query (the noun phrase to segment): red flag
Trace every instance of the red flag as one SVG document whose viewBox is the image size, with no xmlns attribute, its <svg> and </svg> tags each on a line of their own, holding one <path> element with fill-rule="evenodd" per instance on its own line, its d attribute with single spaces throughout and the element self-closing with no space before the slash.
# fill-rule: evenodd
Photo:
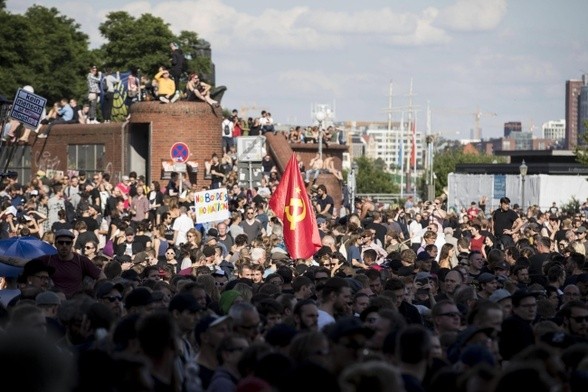
<svg viewBox="0 0 588 392">
<path fill-rule="evenodd" d="M 321 242 L 315 215 L 313 207 L 309 200 L 305 185 L 301 175 L 295 153 L 293 154 L 286 167 L 280 182 L 269 202 L 270 207 L 283 224 L 283 235 L 287 250 L 292 258 L 310 258 L 321 246 Z"/>
</svg>

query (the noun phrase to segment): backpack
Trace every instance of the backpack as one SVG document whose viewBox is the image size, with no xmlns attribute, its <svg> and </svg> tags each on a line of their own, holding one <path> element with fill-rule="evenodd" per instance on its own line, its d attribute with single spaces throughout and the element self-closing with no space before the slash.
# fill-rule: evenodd
<svg viewBox="0 0 588 392">
<path fill-rule="evenodd" d="M 101 90 L 101 91 L 105 93 L 108 92 L 108 85 L 106 81 L 106 77 L 103 77 L 100 82 Z"/>
<path fill-rule="evenodd" d="M 64 200 L 64 204 L 66 216 L 66 221 L 69 223 L 74 223 L 74 220 L 75 222 L 77 216 L 76 211 L 72 203 L 68 200 Z"/>
<path fill-rule="evenodd" d="M 223 131 L 223 135 L 226 136 L 231 136 L 231 133 L 230 128 L 228 124 L 228 123 L 229 122 L 225 123 Z"/>
</svg>

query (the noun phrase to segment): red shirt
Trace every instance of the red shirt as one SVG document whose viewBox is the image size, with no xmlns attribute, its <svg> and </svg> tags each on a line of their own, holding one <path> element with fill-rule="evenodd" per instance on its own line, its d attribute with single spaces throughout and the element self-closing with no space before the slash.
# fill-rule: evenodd
<svg viewBox="0 0 588 392">
<path fill-rule="evenodd" d="M 82 282 L 85 277 L 90 277 L 93 279 L 98 279 L 101 273 L 100 269 L 92 263 L 90 259 L 84 256 L 75 253 L 73 259 L 68 261 L 61 260 L 58 255 L 47 256 L 42 259 L 45 264 L 55 268 L 55 273 L 50 276 L 55 286 L 63 291 L 67 298 L 82 290 Z"/>
</svg>

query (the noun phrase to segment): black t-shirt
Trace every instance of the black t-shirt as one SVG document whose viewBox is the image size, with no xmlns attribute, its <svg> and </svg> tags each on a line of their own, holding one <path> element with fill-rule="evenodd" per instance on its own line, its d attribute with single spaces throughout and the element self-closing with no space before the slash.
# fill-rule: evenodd
<svg viewBox="0 0 588 392">
<path fill-rule="evenodd" d="M 213 171 L 215 172 L 224 174 L 224 171 L 220 163 L 215 164 L 211 165 L 211 172 Z M 222 182 L 223 178 L 222 176 L 211 174 L 211 178 L 213 182 Z"/>
<path fill-rule="evenodd" d="M 86 223 L 87 229 L 89 232 L 93 232 L 98 229 L 99 229 L 99 225 L 96 219 L 95 219 L 91 217 L 81 217 L 77 220 L 79 221 L 83 221 Z"/>
<path fill-rule="evenodd" d="M 504 230 L 511 230 L 515 221 L 520 218 L 517 213 L 511 209 L 505 210 L 498 208 L 493 214 L 494 225 L 495 233 L 494 231 L 495 236 L 499 237 L 503 235 Z"/>
<path fill-rule="evenodd" d="M 331 205 L 327 211 L 328 214 L 332 215 L 333 213 L 334 206 L 334 202 L 331 196 L 327 195 L 323 198 L 318 197 L 320 198 L 317 199 L 317 204 L 320 208 L 321 212 L 327 205 Z"/>
</svg>

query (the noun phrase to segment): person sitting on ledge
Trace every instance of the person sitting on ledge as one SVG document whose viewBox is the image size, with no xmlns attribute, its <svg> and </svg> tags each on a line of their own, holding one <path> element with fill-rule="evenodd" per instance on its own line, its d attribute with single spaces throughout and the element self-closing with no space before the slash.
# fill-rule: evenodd
<svg viewBox="0 0 588 392">
<path fill-rule="evenodd" d="M 186 85 L 187 101 L 202 101 L 206 102 L 213 107 L 220 107 L 219 103 L 211 97 L 210 93 L 211 89 L 211 86 L 199 80 L 199 74 L 193 73 L 189 75 L 189 79 Z"/>
<path fill-rule="evenodd" d="M 60 107 L 57 112 L 58 116 L 56 119 L 50 122 L 45 133 L 43 134 L 39 134 L 37 138 L 47 138 L 53 126 L 57 124 L 70 124 L 76 122 L 72 122 L 74 117 L 74 111 L 70 105 L 67 98 L 62 98 L 60 102 Z"/>
<path fill-rule="evenodd" d="M 158 72 L 155 76 L 158 86 L 158 99 L 163 103 L 171 103 L 175 102 L 179 98 L 179 94 L 176 94 L 176 88 L 174 80 L 170 76 L 169 71 L 163 67 L 160 67 Z"/>
</svg>

